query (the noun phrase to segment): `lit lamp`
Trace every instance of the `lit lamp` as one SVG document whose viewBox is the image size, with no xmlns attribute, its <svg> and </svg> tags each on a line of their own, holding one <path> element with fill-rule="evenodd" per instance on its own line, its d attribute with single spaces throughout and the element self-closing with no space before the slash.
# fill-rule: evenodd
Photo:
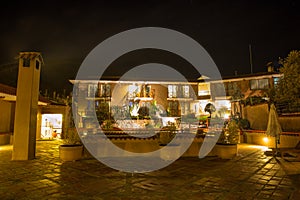
<svg viewBox="0 0 300 200">
<path fill-rule="evenodd" d="M 264 137 L 263 140 L 263 141 L 266 145 L 267 143 L 268 145 L 269 139 L 268 137 Z"/>
</svg>

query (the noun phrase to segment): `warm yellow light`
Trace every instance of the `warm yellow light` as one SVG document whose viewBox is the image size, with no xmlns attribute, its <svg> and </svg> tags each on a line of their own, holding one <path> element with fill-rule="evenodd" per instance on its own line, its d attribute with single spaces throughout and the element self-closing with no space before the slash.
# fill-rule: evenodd
<svg viewBox="0 0 300 200">
<path fill-rule="evenodd" d="M 12 145 L 2 145 L 4 146 L 0 146 L 0 151 L 1 151 L 4 150 L 2 151 L 12 150 Z"/>
<path fill-rule="evenodd" d="M 229 119 L 230 115 L 231 114 L 226 113 L 225 115 L 224 113 L 224 119 Z"/>
<path fill-rule="evenodd" d="M 263 140 L 265 143 L 268 143 L 269 140 L 268 137 L 264 137 Z"/>
</svg>

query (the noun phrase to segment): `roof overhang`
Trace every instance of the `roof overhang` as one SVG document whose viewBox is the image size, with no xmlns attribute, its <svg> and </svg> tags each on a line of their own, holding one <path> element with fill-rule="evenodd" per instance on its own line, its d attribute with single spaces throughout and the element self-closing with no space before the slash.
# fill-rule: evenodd
<svg viewBox="0 0 300 200">
<path fill-rule="evenodd" d="M 14 95 L 2 93 L 0 91 L 0 100 L 14 102 L 16 101 L 16 96 Z M 48 104 L 48 103 L 40 101 L 38 101 L 38 105 L 43 106 L 49 105 Z"/>
<path fill-rule="evenodd" d="M 69 80 L 74 86 L 75 82 L 77 84 L 92 84 L 103 83 L 108 84 L 106 83 L 123 84 L 128 84 L 128 85 L 136 83 L 136 84 L 140 84 L 165 85 L 174 84 L 191 85 L 196 85 L 199 83 L 195 82 L 175 81 L 153 81 L 133 80 Z"/>
</svg>

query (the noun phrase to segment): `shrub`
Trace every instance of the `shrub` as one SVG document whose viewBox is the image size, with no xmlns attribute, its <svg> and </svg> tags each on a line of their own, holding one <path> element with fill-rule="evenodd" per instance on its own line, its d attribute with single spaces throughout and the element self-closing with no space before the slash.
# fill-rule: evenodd
<svg viewBox="0 0 300 200">
<path fill-rule="evenodd" d="M 232 120 L 228 122 L 228 123 L 222 131 L 222 132 L 218 141 L 218 143 L 227 144 L 237 144 L 239 140 L 239 132 L 240 130 L 238 124 L 233 120 Z"/>
</svg>

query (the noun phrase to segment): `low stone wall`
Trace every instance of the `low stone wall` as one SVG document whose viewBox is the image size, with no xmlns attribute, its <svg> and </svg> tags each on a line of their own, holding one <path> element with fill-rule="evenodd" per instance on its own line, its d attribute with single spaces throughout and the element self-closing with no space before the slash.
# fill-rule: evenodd
<svg viewBox="0 0 300 200">
<path fill-rule="evenodd" d="M 250 131 L 243 131 L 244 138 L 244 142 L 249 144 L 262 145 L 266 145 L 265 141 L 264 143 L 264 139 L 266 136 L 265 131 L 252 131 L 248 130 Z"/>
<path fill-rule="evenodd" d="M 124 150 L 135 153 L 146 153 L 155 151 L 165 147 L 166 146 L 160 146 L 158 141 L 157 138 L 149 138 L 145 139 L 139 138 L 132 139 L 124 138 L 111 138 L 110 140 L 113 144 L 114 145 L 118 147 L 122 150 Z M 96 152 L 97 156 L 102 157 L 118 156 L 119 154 L 112 149 L 110 149 L 110 146 L 105 141 L 101 141 L 97 142 L 95 139 L 91 139 L 93 140 L 90 140 L 89 144 Z M 203 139 L 201 138 L 194 138 L 193 142 L 192 143 L 182 156 L 183 157 L 198 157 L 199 155 L 200 147 L 201 149 L 203 143 Z M 211 151 L 207 152 L 203 152 L 205 156 L 216 156 L 217 154 L 217 150 L 215 146 Z"/>
<path fill-rule="evenodd" d="M 265 131 L 253 130 L 248 130 L 244 131 L 243 130 L 244 140 L 245 138 L 245 143 L 259 145 L 266 146 L 270 148 L 275 148 L 276 145 L 275 141 L 275 137 L 265 135 Z M 300 139 L 300 133 L 290 132 L 284 132 L 280 135 L 279 144 L 277 144 L 278 149 L 279 148 L 292 148 L 296 146 Z"/>
<path fill-rule="evenodd" d="M 159 146 L 158 141 L 155 139 L 135 139 L 131 140 L 119 139 L 112 139 L 112 142 L 117 146 L 127 151 L 138 153 L 145 153 L 157 150 L 163 148 L 165 147 L 163 146 Z M 191 145 L 189 147 L 184 153 L 181 157 L 199 157 L 199 153 L 203 143 L 203 139 L 201 138 L 195 138 Z M 218 151 L 218 147 L 219 146 L 215 145 L 214 146 L 210 151 L 206 152 L 205 151 L 204 149 L 202 150 L 204 155 L 207 156 L 217 156 L 219 152 Z"/>
</svg>

